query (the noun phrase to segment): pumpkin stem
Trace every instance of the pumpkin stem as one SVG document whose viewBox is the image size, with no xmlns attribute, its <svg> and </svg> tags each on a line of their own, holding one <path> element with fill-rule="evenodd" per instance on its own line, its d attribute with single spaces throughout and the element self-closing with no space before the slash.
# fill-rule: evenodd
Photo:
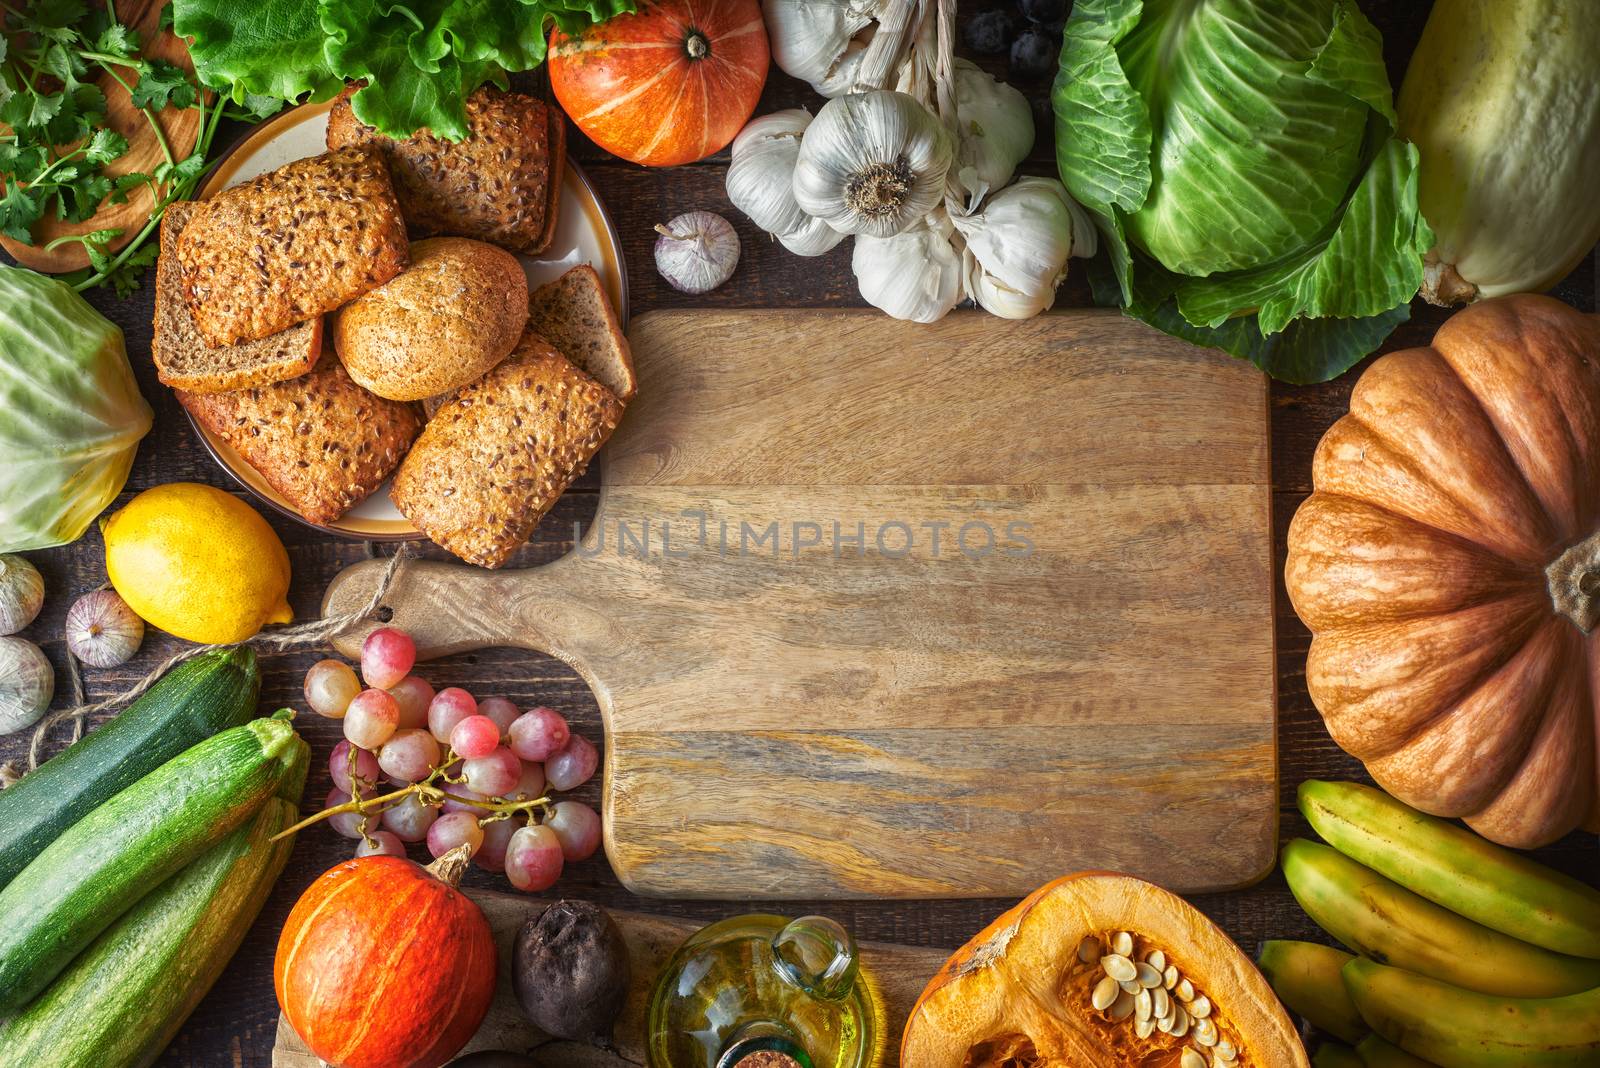
<svg viewBox="0 0 1600 1068">
<path fill-rule="evenodd" d="M 1546 568 L 1547 583 L 1552 602 L 1557 611 L 1566 616 L 1586 635 L 1600 623 L 1600 531 L 1569 548 Z"/>
<path fill-rule="evenodd" d="M 688 32 L 685 42 L 685 50 L 690 59 L 697 60 L 703 59 L 710 54 L 711 49 L 709 40 L 701 31 L 693 29 Z"/>
<path fill-rule="evenodd" d="M 453 888 L 458 886 L 471 861 L 472 852 L 469 846 L 464 843 L 453 848 L 439 857 L 425 869 L 436 878 Z"/>
</svg>

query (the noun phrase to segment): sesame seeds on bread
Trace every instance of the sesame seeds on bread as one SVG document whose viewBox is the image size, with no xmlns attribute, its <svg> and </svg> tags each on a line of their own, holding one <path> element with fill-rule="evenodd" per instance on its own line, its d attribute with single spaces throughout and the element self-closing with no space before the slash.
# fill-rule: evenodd
<svg viewBox="0 0 1600 1068">
<path fill-rule="evenodd" d="M 630 349 L 599 275 L 591 265 L 583 264 L 573 268 L 554 281 L 536 289 L 530 298 L 529 329 L 543 337 L 576 366 L 605 385 L 624 403 L 632 399 L 638 388 Z"/>
<path fill-rule="evenodd" d="M 179 401 L 205 427 L 232 447 L 309 522 L 328 525 L 377 490 L 395 469 L 423 426 L 414 405 L 381 399 L 355 383 L 331 352 L 307 375 L 288 381 L 223 393 L 178 392 Z"/>
<path fill-rule="evenodd" d="M 180 284 L 200 335 L 213 347 L 268 336 L 332 310 L 393 278 L 408 263 L 408 238 L 382 157 L 366 146 L 352 146 L 297 161 L 217 194 L 193 211 L 176 244 Z"/>
<path fill-rule="evenodd" d="M 540 520 L 610 436 L 623 412 L 623 405 L 607 387 L 589 377 L 538 336 L 529 331 L 509 357 L 477 381 L 462 388 L 432 418 L 396 473 L 391 495 L 398 509 L 431 540 L 464 560 L 488 568 L 502 567 L 529 537 Z"/>
<path fill-rule="evenodd" d="M 550 246 L 559 217 L 559 201 L 565 162 L 565 129 L 561 111 L 535 98 L 485 85 L 468 97 L 465 106 L 469 135 L 459 143 L 440 139 L 425 130 L 405 140 L 392 140 L 355 118 L 350 100 L 355 88 L 345 90 L 329 114 L 326 145 L 331 149 L 351 145 L 372 145 L 382 152 L 388 164 L 405 219 L 421 232 L 466 236 L 493 243 L 515 252 L 538 254 Z"/>
<path fill-rule="evenodd" d="M 170 387 L 197 392 L 218 392 L 268 384 L 307 374 L 316 363 L 322 348 L 323 319 L 319 316 L 267 337 L 214 348 L 207 345 L 197 329 L 182 292 L 175 248 L 198 203 L 183 201 L 169 204 L 160 223 L 160 254 L 156 270 L 156 293 L 152 353 L 159 380 Z"/>
</svg>

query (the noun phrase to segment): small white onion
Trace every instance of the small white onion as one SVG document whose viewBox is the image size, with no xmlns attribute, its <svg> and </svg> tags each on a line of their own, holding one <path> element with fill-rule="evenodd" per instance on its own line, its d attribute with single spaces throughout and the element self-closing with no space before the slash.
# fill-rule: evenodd
<svg viewBox="0 0 1600 1068">
<path fill-rule="evenodd" d="M 36 618 L 43 604 L 44 594 L 43 580 L 36 568 L 25 558 L 12 554 L 0 555 L 0 635 L 12 635 L 26 627 Z"/>
<path fill-rule="evenodd" d="M 70 652 L 84 663 L 97 668 L 113 667 L 124 663 L 134 655 L 141 645 L 145 630 L 145 623 L 114 590 L 95 590 L 82 596 L 71 606 L 66 617 L 65 639 Z"/>
<path fill-rule="evenodd" d="M 655 245 L 654 256 L 658 271 L 674 288 L 689 294 L 702 294 L 720 286 L 735 272 L 740 256 L 740 242 L 732 225 L 720 215 L 705 211 L 691 211 L 675 218 L 665 226 L 657 225 L 656 229 L 660 236 Z"/>
<path fill-rule="evenodd" d="M 53 695 L 54 675 L 52 667 L 38 646 L 27 640 L 15 637 L 0 637 L 0 734 L 8 734 L 32 726 L 46 711 Z"/>
</svg>

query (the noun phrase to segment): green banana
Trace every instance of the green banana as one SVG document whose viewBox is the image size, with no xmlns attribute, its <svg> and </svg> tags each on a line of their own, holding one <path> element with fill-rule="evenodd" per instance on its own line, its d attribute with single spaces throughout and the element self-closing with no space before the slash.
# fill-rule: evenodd
<svg viewBox="0 0 1600 1068">
<path fill-rule="evenodd" d="M 1343 984 L 1341 969 L 1352 958 L 1351 954 L 1329 946 L 1309 942 L 1270 940 L 1263 944 L 1258 960 L 1259 967 L 1278 996 L 1288 1008 L 1302 1016 L 1317 1028 L 1348 1042 L 1357 1042 L 1370 1033 L 1369 1029 L 1359 1015 Z"/>
<path fill-rule="evenodd" d="M 1356 1049 L 1364 1068 L 1435 1068 L 1432 1063 L 1410 1054 L 1375 1034 L 1370 1034 L 1357 1045 Z"/>
<path fill-rule="evenodd" d="M 1313 1055 L 1311 1063 L 1316 1068 L 1363 1068 L 1362 1062 L 1356 1051 L 1350 1047 L 1338 1042 L 1324 1042 Z"/>
<path fill-rule="evenodd" d="M 1600 1063 L 1600 988 L 1558 998 L 1524 999 L 1493 996 L 1465 990 L 1411 972 L 1358 958 L 1346 965 L 1342 972 L 1348 991 L 1362 1015 L 1377 1033 L 1414 1055 L 1445 1068 L 1590 1068 Z"/>
<path fill-rule="evenodd" d="M 1322 844 L 1296 838 L 1283 848 L 1282 868 L 1293 895 L 1310 917 L 1342 944 L 1361 955 L 1483 993 L 1511 996 L 1556 997 L 1600 986 L 1600 961 L 1568 956 L 1535 947 L 1457 915 L 1430 902 Z"/>
<path fill-rule="evenodd" d="M 1412 809 L 1378 789 L 1352 782 L 1306 781 L 1298 788 L 1299 809 L 1321 837 L 1342 853 L 1440 906 L 1498 931 L 1551 951 L 1600 959 L 1600 891 L 1492 843 L 1452 823 Z"/>
</svg>

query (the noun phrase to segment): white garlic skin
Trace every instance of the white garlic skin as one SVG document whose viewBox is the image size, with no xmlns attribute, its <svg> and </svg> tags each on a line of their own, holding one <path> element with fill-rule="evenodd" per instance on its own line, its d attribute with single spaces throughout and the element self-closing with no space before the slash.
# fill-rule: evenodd
<svg viewBox="0 0 1600 1068">
<path fill-rule="evenodd" d="M 706 211 L 692 211 L 678 216 L 665 226 L 656 228 L 662 232 L 655 245 L 654 256 L 658 271 L 675 289 L 694 295 L 702 294 L 718 287 L 732 276 L 740 259 L 740 242 L 732 225 L 722 216 Z"/>
<path fill-rule="evenodd" d="M 955 155 L 953 140 L 945 126 L 914 97 L 888 89 L 835 97 L 823 107 L 803 136 L 794 174 L 794 196 L 801 209 L 844 233 L 889 237 L 907 230 L 928 214 L 943 198 L 946 176 Z"/>
<path fill-rule="evenodd" d="M 0 734 L 8 734 L 30 727 L 40 719 L 49 706 L 54 690 L 53 668 L 38 646 L 24 638 L 0 637 Z"/>
<path fill-rule="evenodd" d="M 929 324 L 943 318 L 963 297 L 963 265 L 950 222 L 942 209 L 903 233 L 886 238 L 858 235 L 853 249 L 852 266 L 863 299 L 896 319 Z"/>
<path fill-rule="evenodd" d="M 25 558 L 14 554 L 0 555 L 0 635 L 11 635 L 25 628 L 37 617 L 44 601 L 44 587 L 42 578 L 36 568 Z"/>
<path fill-rule="evenodd" d="M 982 307 L 1001 318 L 1026 319 L 1052 307 L 1059 282 L 1066 276 L 1068 259 L 1083 242 L 1077 234 L 1079 214 L 1065 188 L 1055 179 L 1025 177 L 987 198 L 979 212 L 953 218 L 953 224 L 962 234 L 966 247 L 966 287 L 969 295 Z"/>
<path fill-rule="evenodd" d="M 830 97 L 847 89 L 854 78 L 854 69 L 868 41 L 880 6 L 878 0 L 764 0 L 762 8 L 773 60 L 786 74 L 810 83 L 819 94 Z"/>
<path fill-rule="evenodd" d="M 1012 180 L 1016 168 L 1029 154 L 1036 139 L 1032 112 L 1026 97 L 1011 85 L 999 81 L 967 60 L 955 60 L 955 98 L 958 123 L 958 142 L 956 167 L 963 173 L 970 167 L 981 186 L 989 191 L 999 190 Z"/>
<path fill-rule="evenodd" d="M 113 667 L 126 662 L 139 650 L 145 631 L 145 623 L 113 589 L 92 591 L 79 598 L 70 608 L 66 617 L 65 638 L 69 651 L 82 662 L 96 668 Z"/>
<path fill-rule="evenodd" d="M 748 123 L 733 142 L 725 188 L 731 202 L 763 230 L 781 237 L 802 228 L 813 220 L 795 202 L 793 190 L 793 175 L 803 135 L 813 119 L 804 109 L 788 109 L 754 119 Z"/>
</svg>

